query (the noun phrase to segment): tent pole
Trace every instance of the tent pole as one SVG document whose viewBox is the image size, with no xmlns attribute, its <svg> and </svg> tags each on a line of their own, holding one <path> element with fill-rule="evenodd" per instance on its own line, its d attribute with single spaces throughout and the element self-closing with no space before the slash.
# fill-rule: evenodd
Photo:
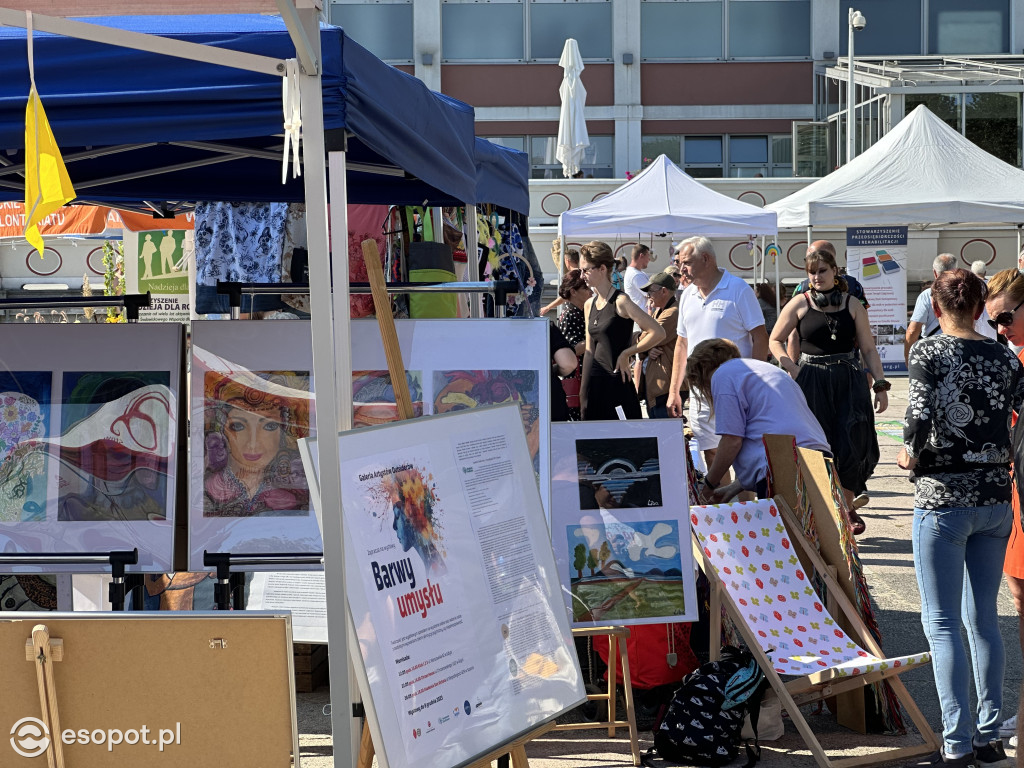
<svg viewBox="0 0 1024 768">
<path fill-rule="evenodd" d="M 561 283 L 561 280 L 565 273 L 565 261 L 566 245 L 562 231 L 562 215 L 559 214 L 557 231 L 557 235 L 559 242 L 559 253 L 558 268 L 559 288 Z"/>
<path fill-rule="evenodd" d="M 765 236 L 762 234 L 760 241 L 761 265 L 761 276 L 760 280 L 762 283 L 765 279 L 765 263 L 764 259 L 765 243 Z M 755 255 L 754 265 L 755 279 L 757 274 L 757 270 L 756 263 L 757 265 L 756 253 Z"/>
<path fill-rule="evenodd" d="M 478 243 L 477 208 L 476 204 L 466 204 L 465 209 L 466 228 L 465 232 L 467 263 L 468 273 L 465 280 L 477 281 L 479 268 Z M 482 297 L 475 294 L 469 294 L 470 318 L 482 318 Z"/>
<path fill-rule="evenodd" d="M 777 318 L 781 311 L 781 297 L 780 274 L 780 267 L 779 263 L 780 259 L 777 255 L 774 259 L 775 269 L 776 308 L 776 312 Z M 776 234 L 776 242 L 778 238 Z"/>
<path fill-rule="evenodd" d="M 300 73 L 301 116 L 303 128 L 303 179 L 305 191 L 310 278 L 312 344 L 318 432 L 326 438 L 318 441 L 318 472 L 320 487 L 320 526 L 324 548 L 325 579 L 333 587 L 327 591 L 328 632 L 333 655 L 342 662 L 330 665 L 330 683 L 336 699 L 331 713 L 335 766 L 355 765 L 358 737 L 353 737 L 356 721 L 351 715 L 348 640 L 348 616 L 345 581 L 344 546 L 341 516 L 341 485 L 340 452 L 336 431 L 351 428 L 351 373 L 348 294 L 347 211 L 343 152 L 331 178 L 334 190 L 335 250 L 331 253 L 328 229 L 327 189 L 321 75 Z M 319 58 L 320 37 L 318 12 L 312 8 L 297 11 Z M 332 304 L 332 268 L 338 292 L 338 304 Z M 339 413 L 339 402 L 349 403 Z M 336 335 L 341 342 L 336 349 Z M 334 314 L 340 305 L 339 318 Z"/>
<path fill-rule="evenodd" d="M 1021 257 L 1022 237 L 1022 227 L 1024 225 L 1018 224 L 1016 229 L 1017 249 L 1017 261 L 1018 269 L 1020 266 Z"/>
</svg>

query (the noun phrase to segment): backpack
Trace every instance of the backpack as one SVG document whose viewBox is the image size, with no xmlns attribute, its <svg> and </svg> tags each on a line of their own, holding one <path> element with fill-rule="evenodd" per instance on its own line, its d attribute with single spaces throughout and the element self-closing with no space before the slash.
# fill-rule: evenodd
<svg viewBox="0 0 1024 768">
<path fill-rule="evenodd" d="M 755 747 L 746 746 L 748 761 L 746 767 L 753 766 L 761 754 L 756 740 L 757 728 L 756 720 L 761 698 L 768 683 L 756 662 L 748 651 L 725 646 L 719 660 L 705 663 L 683 680 L 654 734 L 654 746 L 644 757 L 645 764 L 655 756 L 674 762 L 702 766 L 723 766 L 735 759 L 738 753 L 744 719 L 749 711 L 755 736 Z"/>
</svg>

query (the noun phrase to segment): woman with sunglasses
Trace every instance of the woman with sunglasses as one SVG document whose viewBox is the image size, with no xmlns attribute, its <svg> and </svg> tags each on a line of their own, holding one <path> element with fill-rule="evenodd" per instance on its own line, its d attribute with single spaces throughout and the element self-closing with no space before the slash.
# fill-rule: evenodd
<svg viewBox="0 0 1024 768">
<path fill-rule="evenodd" d="M 921 596 L 923 628 L 931 648 L 935 682 L 942 712 L 943 752 L 933 756 L 932 765 L 1001 765 L 1006 758 L 999 735 L 1005 658 L 998 620 L 997 599 L 1004 556 L 1012 525 L 1010 467 L 1011 455 L 1010 418 L 1024 400 L 1024 367 L 1003 345 L 978 333 L 973 327 L 981 312 L 985 285 L 964 268 L 939 274 L 932 287 L 932 306 L 943 333 L 919 340 L 909 353 L 909 401 L 905 419 L 904 442 L 896 463 L 912 472 L 915 485 L 912 539 L 916 575 Z M 1002 302 L 990 299 L 989 310 L 1004 329 L 1017 322 L 1002 289 Z M 967 627 L 978 703 L 976 712 L 971 710 L 968 661 L 960 631 L 961 623 Z"/>
<path fill-rule="evenodd" d="M 606 243 L 594 241 L 580 248 L 582 275 L 595 294 L 584 305 L 586 341 L 582 372 L 580 399 L 583 420 L 617 420 L 616 407 L 621 406 L 627 419 L 643 418 L 638 397 L 631 375 L 630 358 L 663 342 L 665 332 L 661 325 L 612 284 L 611 278 L 615 263 L 611 249 Z M 642 343 L 632 344 L 634 322 L 638 325 L 644 338 Z"/>
<path fill-rule="evenodd" d="M 988 324 L 1005 337 L 1012 347 L 1024 347 L 1024 278 L 1018 269 L 1008 269 L 999 272 L 989 279 L 987 296 L 985 304 L 989 317 Z M 1018 613 L 1018 635 L 1022 653 L 1024 653 L 1024 533 L 1022 529 L 1020 495 L 1018 491 L 1021 481 L 1021 468 L 1019 457 L 1015 463 L 1016 487 L 1012 495 L 1012 525 L 1003 566 L 1006 582 Z M 1020 435 L 1016 435 L 1017 454 L 1020 454 Z M 1024 348 L 1017 357 L 1024 363 Z"/>
</svg>

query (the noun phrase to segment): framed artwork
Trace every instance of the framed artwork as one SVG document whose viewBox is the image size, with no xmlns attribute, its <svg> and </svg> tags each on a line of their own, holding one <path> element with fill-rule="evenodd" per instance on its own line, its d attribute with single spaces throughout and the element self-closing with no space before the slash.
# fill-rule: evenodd
<svg viewBox="0 0 1024 768">
<path fill-rule="evenodd" d="M 322 552 L 322 542 L 294 443 L 315 433 L 311 329 L 307 321 L 241 322 L 195 321 L 193 325 L 191 469 L 189 516 L 189 570 L 204 570 L 203 552 L 274 554 Z M 396 325 L 415 415 L 450 413 L 507 402 L 517 405 L 536 477 L 547 509 L 550 390 L 549 334 L 545 321 L 461 320 L 397 320 Z M 361 320 L 352 322 L 353 422 L 356 428 L 386 424 L 397 419 L 394 392 L 376 320 Z M 243 445 L 247 436 L 260 435 L 263 440 Z"/>
<path fill-rule="evenodd" d="M 0 363 L 0 551 L 29 554 L 72 553 L 94 554 L 139 548 L 139 563 L 128 570 L 157 572 L 171 569 L 172 562 L 175 500 L 177 492 L 177 460 L 181 426 L 179 394 L 183 337 L 180 325 L 13 325 L 5 329 Z M 104 572 L 110 568 L 101 564 L 0 566 L 4 572 Z"/>
<path fill-rule="evenodd" d="M 544 508 L 548 511 L 550 402 L 550 374 L 549 331 L 546 322 L 502 319 L 449 319 L 445 320 L 396 320 L 395 324 L 416 414 L 442 414 L 509 402 L 518 405 L 535 473 L 538 479 Z M 375 320 L 357 320 L 352 323 L 352 367 L 357 372 L 377 371 L 386 376 L 387 365 L 378 325 Z M 387 415 L 384 405 L 394 406 L 393 390 L 382 389 L 377 399 L 378 412 Z M 362 389 L 356 389 L 355 427 L 366 421 L 361 411 Z"/>
<path fill-rule="evenodd" d="M 563 610 L 547 530 L 519 408 L 507 405 L 434 416 L 341 433 L 340 443 L 347 596 L 356 640 L 350 647 L 379 762 L 385 768 L 428 765 L 446 768 L 464 765 L 580 703 L 586 694 L 567 618 Z M 306 459 L 315 478 L 317 441 L 302 441 Z M 349 617 L 328 615 L 329 634 L 345 631 Z M 326 554 L 339 559 L 341 551 Z"/>
<path fill-rule="evenodd" d="M 307 553 L 321 551 L 320 537 L 296 441 L 316 434 L 309 324 L 302 321 L 249 322 L 197 321 L 193 323 L 191 386 L 191 458 L 189 520 L 189 571 L 205 571 L 204 551 L 255 554 Z"/>
<path fill-rule="evenodd" d="M 677 420 L 554 423 L 552 427 L 552 516 L 551 532 L 566 608 L 575 627 L 697 620 L 694 567 L 691 550 L 682 424 Z"/>
</svg>

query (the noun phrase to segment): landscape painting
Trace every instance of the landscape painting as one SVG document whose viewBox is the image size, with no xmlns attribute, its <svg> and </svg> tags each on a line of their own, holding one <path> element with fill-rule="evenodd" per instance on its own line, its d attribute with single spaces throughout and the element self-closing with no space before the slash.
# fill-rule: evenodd
<svg viewBox="0 0 1024 768">
<path fill-rule="evenodd" d="M 679 521 L 669 519 L 632 522 L 587 520 L 566 527 L 573 622 L 623 622 L 685 615 L 687 606 Z"/>
</svg>

